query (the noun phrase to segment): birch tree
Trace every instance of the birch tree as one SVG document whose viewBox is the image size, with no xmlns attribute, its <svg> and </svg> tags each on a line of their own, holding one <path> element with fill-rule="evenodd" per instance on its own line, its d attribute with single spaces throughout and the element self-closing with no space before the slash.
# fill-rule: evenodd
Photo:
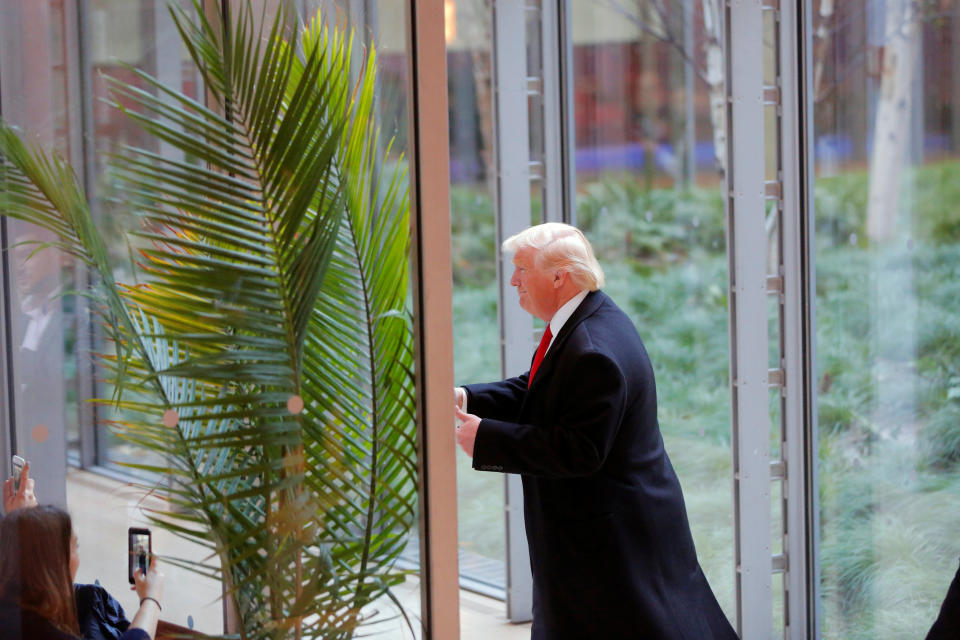
<svg viewBox="0 0 960 640">
<path fill-rule="evenodd" d="M 920 29 L 917 21 L 916 8 L 911 0 L 888 0 L 877 5 L 884 13 L 884 42 L 880 86 L 870 163 L 867 214 L 867 236 L 873 242 L 889 241 L 893 235 L 898 207 L 902 175 L 909 151 L 912 115 L 914 109 L 912 88 L 917 67 L 920 41 Z"/>
<path fill-rule="evenodd" d="M 699 80 L 705 84 L 709 93 L 710 114 L 716 167 L 721 174 L 726 170 L 726 141 L 725 110 L 723 12 L 723 0 L 700 0 L 692 4 L 701 6 L 704 33 L 701 43 L 704 62 L 699 64 L 694 49 L 686 47 L 683 21 L 695 19 L 684 11 L 681 0 L 648 0 L 628 5 L 620 0 L 609 0 L 607 6 L 621 17 L 633 23 L 641 33 L 669 45 L 693 70 Z"/>
</svg>

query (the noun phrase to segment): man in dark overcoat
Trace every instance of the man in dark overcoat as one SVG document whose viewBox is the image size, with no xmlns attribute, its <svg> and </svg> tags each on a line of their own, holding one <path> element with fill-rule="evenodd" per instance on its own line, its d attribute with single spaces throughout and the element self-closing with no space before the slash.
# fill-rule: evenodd
<svg viewBox="0 0 960 640">
<path fill-rule="evenodd" d="M 513 379 L 455 388 L 458 444 L 472 457 L 474 470 L 522 474 L 525 522 L 533 579 L 533 640 L 725 640 L 737 638 L 698 564 L 679 481 L 666 454 L 657 419 L 657 402 L 653 370 L 641 340 L 629 318 L 601 291 L 604 275 L 585 236 L 574 227 L 549 222 L 529 229 L 505 241 L 503 250 L 514 255 L 511 285 L 517 288 L 521 307 L 548 324 L 529 371 Z"/>
</svg>

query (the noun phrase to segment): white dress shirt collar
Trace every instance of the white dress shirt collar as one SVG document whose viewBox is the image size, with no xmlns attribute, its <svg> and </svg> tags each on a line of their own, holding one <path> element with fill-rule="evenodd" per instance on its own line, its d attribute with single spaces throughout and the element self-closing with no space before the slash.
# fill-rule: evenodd
<svg viewBox="0 0 960 640">
<path fill-rule="evenodd" d="M 549 323 L 552 336 L 548 351 L 559 332 L 582 302 L 586 297 L 589 292 L 585 290 L 575 295 L 557 310 Z M 457 394 L 463 412 L 468 413 L 468 395 L 462 388 L 458 387 Z M 459 427 L 460 421 L 457 417 L 456 423 Z"/>
<path fill-rule="evenodd" d="M 585 298 L 589 292 L 585 290 L 578 293 L 559 308 L 551 319 L 549 324 L 552 335 L 550 346 L 551 345 L 562 328 Z"/>
</svg>

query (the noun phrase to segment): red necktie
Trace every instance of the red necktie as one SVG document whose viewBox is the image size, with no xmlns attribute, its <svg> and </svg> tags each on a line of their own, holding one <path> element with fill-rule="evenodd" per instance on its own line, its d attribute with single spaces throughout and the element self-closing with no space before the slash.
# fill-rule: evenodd
<svg viewBox="0 0 960 640">
<path fill-rule="evenodd" d="M 548 324 L 537 349 L 533 363 L 531 367 L 528 382 L 528 389 L 532 382 L 535 374 L 543 360 L 551 341 L 552 333 L 549 324 Z"/>
</svg>

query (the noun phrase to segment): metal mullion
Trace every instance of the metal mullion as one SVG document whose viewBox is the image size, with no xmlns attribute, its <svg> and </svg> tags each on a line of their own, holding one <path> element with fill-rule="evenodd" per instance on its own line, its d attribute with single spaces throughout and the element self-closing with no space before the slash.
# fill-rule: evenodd
<svg viewBox="0 0 960 640">
<path fill-rule="evenodd" d="M 7 217 L 0 217 L 0 455 L 2 459 L 0 466 L 4 477 L 12 476 L 11 456 L 16 450 L 16 439 L 14 403 L 15 396 L 13 385 L 12 369 L 14 348 L 12 342 L 12 328 L 10 314 L 12 277 L 7 228 Z"/>
<path fill-rule="evenodd" d="M 812 50 L 809 8 L 801 2 L 799 7 L 780 11 L 780 68 L 782 104 L 780 129 L 783 194 L 782 236 L 783 294 L 782 298 L 783 354 L 788 385 L 782 412 L 785 428 L 782 453 L 788 471 L 786 480 L 785 551 L 790 559 L 786 587 L 786 639 L 791 640 L 819 638 L 817 593 L 819 584 L 817 548 L 818 492 L 816 477 L 817 448 L 816 401 L 813 355 L 814 323 L 814 295 L 812 257 L 813 204 L 812 195 L 812 97 L 807 90 L 812 84 L 810 57 Z"/>
<path fill-rule="evenodd" d="M 791 504 L 790 485 L 792 468 L 785 462 L 789 445 L 787 436 L 788 426 L 794 422 L 788 414 L 788 401 L 792 404 L 794 379 L 786 370 L 791 357 L 786 342 L 788 320 L 785 311 L 784 281 L 785 213 L 784 166 L 790 164 L 789 154 L 793 146 L 785 147 L 785 139 L 784 100 L 790 97 L 783 92 L 784 74 L 784 58 L 781 16 L 774 3 L 766 3 L 764 9 L 772 14 L 773 28 L 773 64 L 774 84 L 763 88 L 764 102 L 767 107 L 773 106 L 775 179 L 765 183 L 766 199 L 774 201 L 776 256 L 776 276 L 781 278 L 781 289 L 776 299 L 778 357 L 775 369 L 770 371 L 771 385 L 778 387 L 779 411 L 778 431 L 779 451 L 777 459 L 773 464 L 783 470 L 777 478 L 772 477 L 770 481 L 779 483 L 779 504 L 772 509 L 778 508 L 781 529 L 780 554 L 773 557 L 773 572 L 782 587 L 780 596 L 783 609 L 783 636 L 787 638 L 791 628 L 790 586 L 792 573 L 790 546 L 792 527 L 788 516 Z M 792 105 L 787 104 L 788 114 Z"/>
<path fill-rule="evenodd" d="M 564 167 L 564 119 L 566 115 L 565 102 L 561 93 L 563 86 L 561 80 L 563 73 L 561 43 L 565 40 L 561 31 L 560 12 L 565 10 L 550 0 L 544 0 L 541 15 L 541 33 L 543 69 L 541 73 L 543 98 L 544 160 L 544 202 L 543 213 L 544 221 L 555 222 L 568 221 L 570 204 L 567 197 L 566 178 Z"/>
<path fill-rule="evenodd" d="M 573 64 L 572 3 L 564 0 L 556 0 L 558 67 L 558 84 L 560 127 L 560 147 L 556 156 L 560 159 L 561 184 L 563 191 L 563 221 L 576 226 L 575 122 Z"/>
<path fill-rule="evenodd" d="M 756 135 L 756 122 L 763 122 L 763 12 L 759 3 L 733 0 L 724 7 L 725 42 L 728 150 L 726 171 L 730 297 L 732 451 L 733 455 L 737 624 L 742 639 L 751 640 L 770 638 L 772 627 L 769 413 L 767 353 L 768 347 L 766 261 L 766 247 L 765 220 L 765 158 L 763 137 Z"/>
<path fill-rule="evenodd" d="M 8 245 L 7 220 L 6 216 L 0 216 L 0 459 L 0 471 L 5 478 L 12 475 L 11 455 L 16 449 L 16 436 L 14 426 L 14 394 L 12 375 L 12 329 L 10 315 L 10 294 L 12 282 Z M 5 79 L 3 55 L 0 50 L 0 116 L 4 115 L 4 83 Z M 4 26 L 0 22 L 0 35 Z"/>
<path fill-rule="evenodd" d="M 503 377 L 515 376 L 527 370 L 535 347 L 532 318 L 521 307 L 509 283 L 512 266 L 499 248 L 504 240 L 529 226 L 531 206 L 530 189 L 528 100 L 526 77 L 526 10 L 521 2 L 495 2 L 493 8 L 493 70 L 495 90 L 494 119 L 496 171 L 495 198 L 498 297 L 501 373 Z M 532 619 L 532 579 L 524 524 L 521 480 L 519 476 L 508 474 L 505 479 L 506 591 L 507 617 L 515 623 Z"/>
</svg>

